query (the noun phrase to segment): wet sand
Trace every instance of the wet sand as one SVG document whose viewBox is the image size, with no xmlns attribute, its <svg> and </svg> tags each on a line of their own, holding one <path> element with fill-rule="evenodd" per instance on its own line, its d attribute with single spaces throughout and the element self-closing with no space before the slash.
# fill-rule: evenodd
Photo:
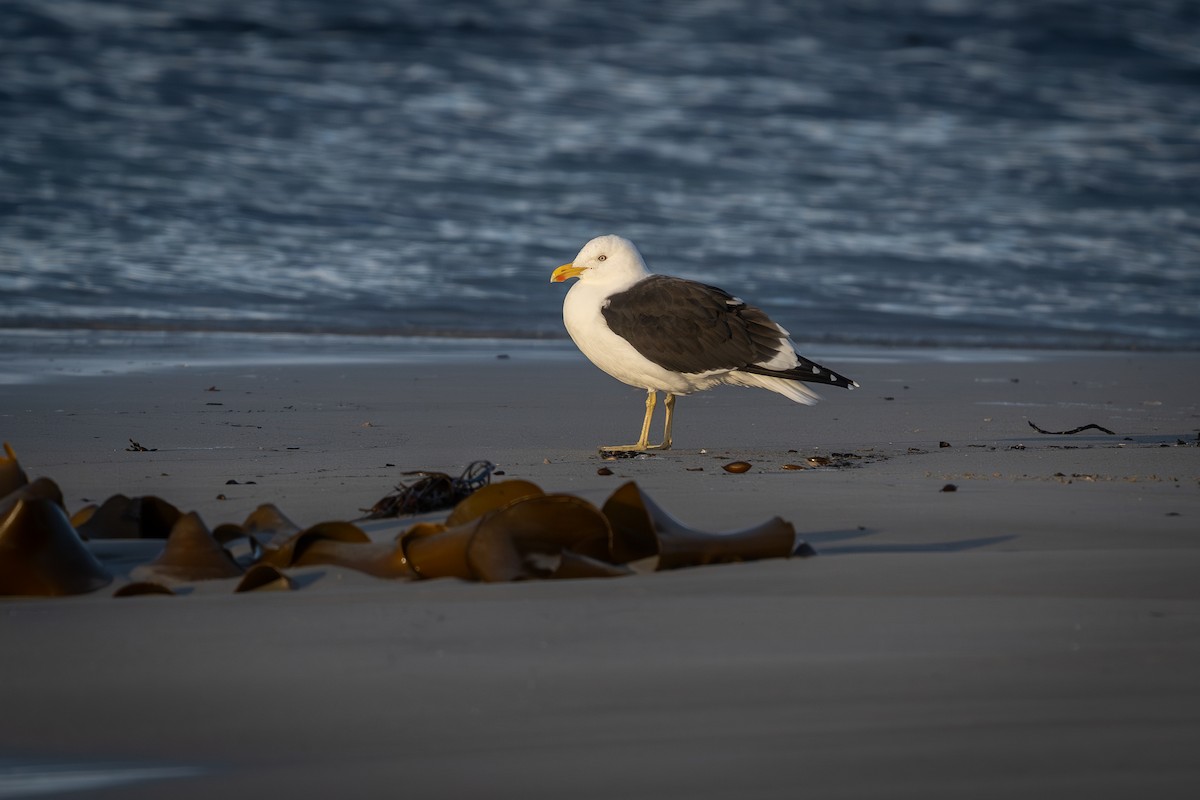
<svg viewBox="0 0 1200 800">
<path fill-rule="evenodd" d="M 273 502 L 299 524 L 355 517 L 416 468 L 458 472 L 475 459 L 491 459 L 504 474 L 599 502 L 628 478 L 683 521 L 711 531 L 745 527 L 777 514 L 791 521 L 821 556 L 601 580 L 485 585 L 446 580 L 396 584 L 330 566 L 297 570 L 297 592 L 233 596 L 233 580 L 191 585 L 184 596 L 113 599 L 112 591 L 155 543 L 99 542 L 93 547 L 119 577 L 112 587 L 79 598 L 0 600 L 1 679 L 8 690 L 0 720 L 0 797 L 18 797 L 78 778 L 94 797 L 330 796 L 505 797 L 1007 797 L 1015 795 L 1192 797 L 1200 787 L 1200 527 L 1200 356 L 1108 353 L 907 352 L 808 349 L 808 354 L 864 384 L 859 391 L 824 390 L 825 403 L 806 409 L 764 392 L 727 388 L 679 400 L 673 451 L 645 459 L 602 462 L 594 448 L 635 438 L 643 397 L 579 360 L 522 353 L 436 363 L 170 365 L 0 384 L 0 438 L 11 442 L 31 477 L 49 475 L 63 487 L 70 510 L 117 493 L 158 495 L 214 524 L 240 520 L 259 503 Z M 1095 423 L 1115 433 L 1037 434 L 1028 421 L 1053 432 Z M 371 522 L 371 536 L 390 537 L 408 521 Z M 753 464 L 744 475 L 721 470 L 732 459 Z"/>
</svg>

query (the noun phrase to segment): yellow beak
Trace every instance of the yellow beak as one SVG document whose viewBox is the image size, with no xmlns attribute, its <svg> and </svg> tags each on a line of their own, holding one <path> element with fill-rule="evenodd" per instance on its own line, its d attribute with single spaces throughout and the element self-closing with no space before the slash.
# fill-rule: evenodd
<svg viewBox="0 0 1200 800">
<path fill-rule="evenodd" d="M 576 267 L 571 263 L 567 263 L 556 268 L 553 272 L 551 276 L 550 282 L 563 282 L 570 278 L 577 277 L 588 268 L 584 267 Z"/>
</svg>

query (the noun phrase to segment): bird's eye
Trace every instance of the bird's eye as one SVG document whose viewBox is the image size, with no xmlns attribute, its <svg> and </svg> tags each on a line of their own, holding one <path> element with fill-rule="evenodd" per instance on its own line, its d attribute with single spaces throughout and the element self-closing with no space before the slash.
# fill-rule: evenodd
<svg viewBox="0 0 1200 800">
<path fill-rule="evenodd" d="M 597 260 L 600 261 L 605 261 L 607 258 L 607 256 L 603 254 L 598 256 Z"/>
</svg>

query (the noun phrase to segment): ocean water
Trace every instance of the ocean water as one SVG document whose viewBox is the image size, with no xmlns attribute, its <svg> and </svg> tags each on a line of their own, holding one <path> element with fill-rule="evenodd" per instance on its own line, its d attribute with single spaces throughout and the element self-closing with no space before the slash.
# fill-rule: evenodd
<svg viewBox="0 0 1200 800">
<path fill-rule="evenodd" d="M 443 337 L 560 338 L 562 286 L 548 284 L 548 274 L 595 234 L 618 232 L 637 241 L 652 269 L 711 282 L 765 308 L 800 341 L 955 346 L 1200 348 L 1200 3 L 1188 0 L 709 0 L 680 1 L 446 0 L 0 0 L 0 328 L 386 334 Z"/>
</svg>

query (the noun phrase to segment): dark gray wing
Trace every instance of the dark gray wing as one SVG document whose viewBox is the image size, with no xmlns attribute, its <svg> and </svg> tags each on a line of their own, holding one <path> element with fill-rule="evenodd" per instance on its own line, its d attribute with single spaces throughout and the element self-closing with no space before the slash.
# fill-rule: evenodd
<svg viewBox="0 0 1200 800">
<path fill-rule="evenodd" d="M 762 311 L 713 286 L 670 276 L 652 275 L 625 291 L 612 295 L 602 308 L 602 314 L 611 330 L 626 340 L 648 360 L 668 370 L 684 373 L 700 373 L 715 370 L 737 370 L 788 379 L 844 386 L 856 385 L 852 381 L 800 356 L 798 368 L 784 371 L 768 369 L 758 365 L 771 361 L 782 348 L 791 346 L 781 329 Z"/>
</svg>

